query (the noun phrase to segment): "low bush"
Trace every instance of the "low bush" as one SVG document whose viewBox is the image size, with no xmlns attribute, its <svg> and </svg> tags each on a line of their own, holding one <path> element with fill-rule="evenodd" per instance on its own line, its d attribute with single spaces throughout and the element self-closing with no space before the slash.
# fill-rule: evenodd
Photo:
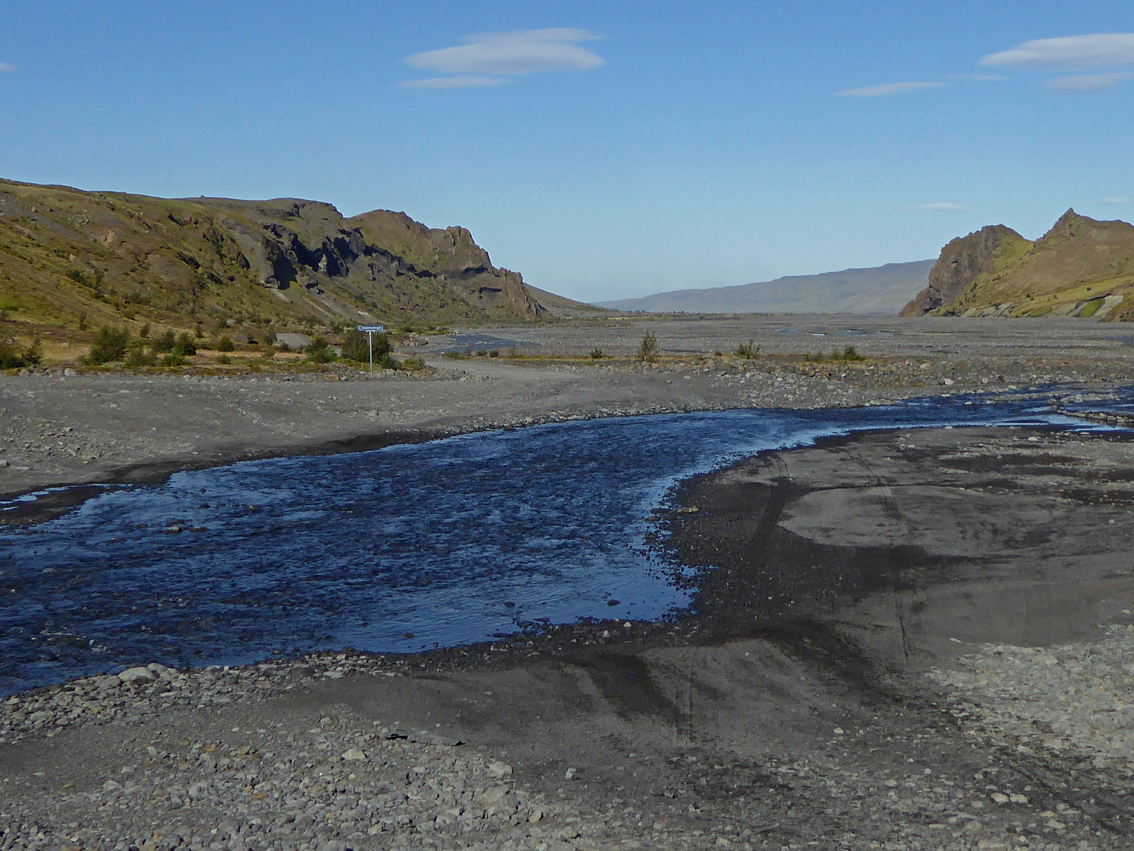
<svg viewBox="0 0 1134 851">
<path fill-rule="evenodd" d="M 596 360 L 602 359 L 605 356 L 601 348 L 595 347 L 590 350 L 589 356 L 591 359 Z"/>
<path fill-rule="evenodd" d="M 223 353 L 228 353 L 235 350 L 235 345 L 232 339 L 227 336 L 222 336 L 216 341 L 215 349 Z"/>
<path fill-rule="evenodd" d="M 12 337 L 0 338 L 0 369 L 20 368 L 38 365 L 42 359 L 40 340 L 36 336 L 26 348 L 20 348 Z"/>
<path fill-rule="evenodd" d="M 179 352 L 184 356 L 191 356 L 197 354 L 197 347 L 196 340 L 187 333 L 183 333 L 178 336 L 173 349 L 174 352 Z"/>
<path fill-rule="evenodd" d="M 749 342 L 739 344 L 733 353 L 738 357 L 750 360 L 754 360 L 758 358 L 761 347 L 754 344 L 754 340 L 750 338 Z"/>
<path fill-rule="evenodd" d="M 355 329 L 346 332 L 342 346 L 342 356 L 347 359 L 364 363 L 369 362 L 371 341 L 367 339 L 368 335 Z M 387 334 L 383 332 L 373 334 L 373 355 L 375 363 L 381 363 L 392 351 L 392 345 Z"/>
<path fill-rule="evenodd" d="M 326 339 L 317 336 L 305 349 L 307 362 L 320 364 L 332 362 L 336 359 L 336 355 L 329 345 Z"/>
<path fill-rule="evenodd" d="M 128 353 L 125 362 L 126 367 L 137 368 L 152 366 L 156 363 L 156 357 L 152 350 L 147 351 L 145 346 L 140 339 L 131 342 L 128 348 Z"/>
<path fill-rule="evenodd" d="M 125 328 L 118 328 L 114 329 L 103 327 L 96 338 L 92 347 L 85 360 L 88 365 L 103 365 L 108 363 L 125 361 L 130 340 L 130 331 Z"/>
<path fill-rule="evenodd" d="M 644 334 L 639 344 L 637 355 L 637 359 L 642 362 L 652 362 L 655 360 L 657 345 L 656 337 L 652 331 L 647 330 Z"/>
<path fill-rule="evenodd" d="M 168 330 L 153 340 L 152 346 L 154 351 L 160 353 L 167 353 L 171 352 L 176 344 L 176 338 L 172 330 Z"/>
</svg>

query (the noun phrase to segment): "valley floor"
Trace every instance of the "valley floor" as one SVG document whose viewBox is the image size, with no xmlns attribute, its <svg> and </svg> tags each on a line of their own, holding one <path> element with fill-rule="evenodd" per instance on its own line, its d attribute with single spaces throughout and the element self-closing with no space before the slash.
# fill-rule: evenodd
<svg viewBox="0 0 1134 851">
<path fill-rule="evenodd" d="M 419 657 L 324 654 L 227 670 L 139 669 L 21 695 L 0 704 L 0 848 L 515 848 L 1126 849 L 1134 832 L 1134 582 L 1128 556 L 1134 531 L 1134 444 L 1122 438 L 1023 429 L 941 430 L 866 435 L 757 459 L 686 483 L 681 510 L 664 520 L 679 558 L 720 566 L 705 583 L 698 615 L 668 624 L 582 624 Z M 939 393 L 1019 394 L 1045 384 L 1039 398 L 1089 398 L 1130 380 L 1133 351 L 1122 328 L 1078 322 L 965 322 L 816 317 L 578 324 L 493 331 L 551 354 L 630 354 L 646 328 L 656 332 L 663 357 L 654 365 L 430 358 L 437 376 L 328 381 L 327 376 L 234 378 L 40 374 L 0 377 L 0 492 L 14 495 L 52 484 L 148 480 L 180 468 L 260 456 L 335 451 L 469 430 L 589 416 L 732 407 L 866 404 Z M 852 325 L 862 361 L 799 360 Z M 763 349 L 755 361 L 713 356 L 751 338 Z M 43 503 L 17 520 L 42 519 Z"/>
</svg>

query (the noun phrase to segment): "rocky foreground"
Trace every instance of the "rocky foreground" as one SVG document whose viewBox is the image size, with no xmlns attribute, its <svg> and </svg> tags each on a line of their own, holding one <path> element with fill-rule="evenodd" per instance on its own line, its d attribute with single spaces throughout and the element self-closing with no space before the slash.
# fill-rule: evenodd
<svg viewBox="0 0 1134 851">
<path fill-rule="evenodd" d="M 768 456 L 690 483 L 681 496 L 686 509 L 661 521 L 674 554 L 693 564 L 711 549 L 719 569 L 704 586 L 699 614 L 670 624 L 589 623 L 413 658 L 334 652 L 231 669 L 176 670 L 153 664 L 0 700 L 0 848 L 411 849 L 749 848 L 754 849 L 1129 849 L 1134 838 L 1134 584 L 1128 555 L 1134 535 L 1134 445 L 1123 439 L 1040 431 L 955 429 L 874 435 Z M 1051 337 L 998 356 L 1009 337 L 959 340 L 949 356 L 917 357 L 942 340 L 877 338 L 877 358 L 829 375 L 804 362 L 753 371 L 720 358 L 630 368 L 500 365 L 475 357 L 428 381 L 145 379 L 127 375 L 19 376 L 0 379 L 7 435 L 3 487 L 10 493 L 53 482 L 153 476 L 178 465 L 308 448 L 334 449 L 402 436 L 668 406 L 827 403 L 852 396 L 865 404 L 916 393 L 990 390 L 1049 375 L 1059 394 L 1089 396 L 1122 381 L 1132 349 L 1104 330 L 1087 345 L 1055 354 Z M 100 459 L 69 455 L 70 439 L 105 448 Z M 603 345 L 633 345 L 635 328 Z"/>
</svg>

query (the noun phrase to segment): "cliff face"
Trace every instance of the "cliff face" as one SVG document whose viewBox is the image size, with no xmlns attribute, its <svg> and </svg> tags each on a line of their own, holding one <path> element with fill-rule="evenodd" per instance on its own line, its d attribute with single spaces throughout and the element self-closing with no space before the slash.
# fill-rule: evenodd
<svg viewBox="0 0 1134 851">
<path fill-rule="evenodd" d="M 251 315 L 266 323 L 305 319 L 342 322 L 437 323 L 531 320 L 546 313 L 517 273 L 497 268 L 465 228 L 430 229 L 401 213 L 376 211 L 347 219 L 329 204 L 302 200 L 241 201 L 225 199 L 165 199 L 0 181 L 0 301 L 35 318 L 73 326 L 83 313 L 93 321 L 114 321 L 117 314 L 138 314 Z"/>
<path fill-rule="evenodd" d="M 902 309 L 900 315 L 904 317 L 917 316 L 950 307 L 957 302 L 967 287 L 983 274 L 992 274 L 996 268 L 997 254 L 1007 241 L 1024 241 L 1019 234 L 1004 225 L 993 225 L 950 241 L 944 248 L 930 272 L 927 287 Z"/>
<path fill-rule="evenodd" d="M 902 311 L 901 316 L 942 315 L 983 316 L 1040 316 L 1049 314 L 1123 320 L 1134 316 L 1134 227 L 1122 221 L 1100 222 L 1068 210 L 1045 235 L 1033 243 L 1003 225 L 987 227 L 947 244 L 931 272 L 927 288 L 918 294 Z"/>
</svg>

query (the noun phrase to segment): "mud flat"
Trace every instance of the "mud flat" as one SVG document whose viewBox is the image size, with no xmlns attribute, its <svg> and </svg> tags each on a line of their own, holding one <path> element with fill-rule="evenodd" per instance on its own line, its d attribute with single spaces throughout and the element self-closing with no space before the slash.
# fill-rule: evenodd
<svg viewBox="0 0 1134 851">
<path fill-rule="evenodd" d="M 582 623 L 417 657 L 332 653 L 232 669 L 174 670 L 157 665 L 14 696 L 0 706 L 0 848 L 566 848 L 1128 849 L 1134 832 L 1134 580 L 1128 555 L 1134 535 L 1134 445 L 1123 437 L 1028 429 L 938 429 L 869 434 L 756 458 L 684 484 L 678 506 L 659 521 L 662 545 L 688 564 L 707 567 L 696 613 L 673 623 Z M 420 384 L 413 392 L 438 393 L 437 409 L 401 421 L 401 431 L 482 428 L 482 419 L 586 416 L 623 406 L 789 403 L 786 396 L 822 404 L 833 386 L 871 401 L 970 386 L 961 369 L 947 386 L 912 355 L 843 380 L 791 364 L 755 379 L 725 366 L 589 373 L 582 367 L 455 362 L 465 373 Z M 263 432 L 232 433 L 233 451 L 267 451 L 248 434 L 276 435 L 271 452 L 384 434 L 334 410 L 328 398 L 353 382 L 305 381 L 293 401 L 255 385 L 165 378 L 170 390 L 153 396 L 171 434 L 196 447 L 191 417 L 213 398 L 217 417 L 234 429 L 259 415 Z M 1117 337 L 1053 370 L 1053 383 L 1069 394 L 1105 393 L 1126 366 L 1125 345 Z M 29 417 L 11 388 L 79 387 L 45 400 L 90 397 L 116 381 L 146 383 L 129 376 L 7 378 L 4 409 Z M 123 431 L 125 446 L 87 479 L 67 478 L 69 460 L 53 469 L 54 481 L 92 481 L 119 462 L 178 462 L 140 428 Z M 989 357 L 971 380 L 1013 384 L 1044 364 Z M 66 426 L 67 407 L 58 402 L 33 408 L 52 431 Z M 316 434 L 305 416 L 321 406 L 339 431 Z M 359 393 L 392 393 L 410 385 L 391 379 Z M 189 401 L 173 402 L 182 386 L 195 388 Z M 224 412 L 247 394 L 231 421 Z"/>
</svg>

